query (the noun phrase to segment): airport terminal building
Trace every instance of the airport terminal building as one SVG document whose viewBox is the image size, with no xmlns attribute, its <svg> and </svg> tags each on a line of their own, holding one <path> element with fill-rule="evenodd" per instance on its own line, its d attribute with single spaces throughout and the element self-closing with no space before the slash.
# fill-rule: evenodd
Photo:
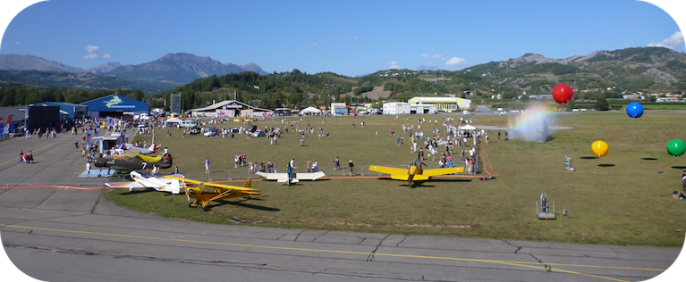
<svg viewBox="0 0 686 282">
<path fill-rule="evenodd" d="M 149 114 L 150 112 L 149 104 L 144 102 L 123 96 L 121 96 L 115 93 L 115 94 L 103 97 L 82 103 L 80 104 L 88 107 L 87 116 L 94 117 L 122 117 L 126 113 L 130 115 Z"/>
<path fill-rule="evenodd" d="M 471 100 L 455 97 L 415 97 L 407 101 L 411 106 L 426 105 L 431 105 L 435 106 L 437 111 L 453 112 L 471 107 Z"/>
</svg>

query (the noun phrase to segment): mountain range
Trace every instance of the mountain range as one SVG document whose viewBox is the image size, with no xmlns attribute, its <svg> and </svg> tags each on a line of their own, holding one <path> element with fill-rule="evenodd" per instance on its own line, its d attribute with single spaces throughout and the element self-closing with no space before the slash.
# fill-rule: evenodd
<svg viewBox="0 0 686 282">
<path fill-rule="evenodd" d="M 22 71 L 64 72 L 71 73 L 88 73 L 96 75 L 81 75 L 82 80 L 86 78 L 96 78 L 99 82 L 107 79 L 97 77 L 99 75 L 113 77 L 131 82 L 138 86 L 146 84 L 154 85 L 154 87 L 144 87 L 152 89 L 171 89 L 176 86 L 189 83 L 197 79 L 215 75 L 220 76 L 232 73 L 238 73 L 246 71 L 252 71 L 262 75 L 268 74 L 258 65 L 250 63 L 243 66 L 230 63 L 224 64 L 209 57 L 202 57 L 187 53 L 170 53 L 154 61 L 137 65 L 123 65 L 118 62 L 109 62 L 87 69 L 68 66 L 61 63 L 44 59 L 39 57 L 27 55 L 0 55 L 0 70 L 14 71 L 12 77 L 16 77 Z M 90 88 L 104 88 L 100 85 L 90 85 Z M 56 74 L 45 74 L 50 78 Z M 32 72 L 32 76 L 38 75 Z"/>
<path fill-rule="evenodd" d="M 287 94 L 307 88 L 313 93 L 341 93 L 351 91 L 350 87 L 358 86 L 364 82 L 369 82 L 373 86 L 384 86 L 395 95 L 415 95 L 422 93 L 454 94 L 466 92 L 490 94 L 495 91 L 511 96 L 523 93 L 536 94 L 549 93 L 556 84 L 565 83 L 576 89 L 602 93 L 611 89 L 622 92 L 630 91 L 671 92 L 686 91 L 686 54 L 661 47 L 641 47 L 607 51 L 597 51 L 587 55 L 580 55 L 562 59 L 551 59 L 539 54 L 525 54 L 521 57 L 500 61 L 494 61 L 455 71 L 440 70 L 433 66 L 422 65 L 417 69 L 432 74 L 438 78 L 422 77 L 428 81 L 441 81 L 421 85 L 409 80 L 384 76 L 384 73 L 395 72 L 410 74 L 411 70 L 384 70 L 352 78 L 340 76 L 333 80 L 313 88 L 300 82 L 296 85 L 278 86 L 276 90 Z M 186 53 L 177 53 L 166 55 L 154 61 L 137 65 L 122 65 L 116 62 L 107 63 L 85 70 L 33 56 L 15 55 L 0 55 L 0 85 L 29 85 L 37 87 L 52 87 L 94 89 L 136 89 L 151 93 L 161 92 L 215 75 L 220 76 L 248 71 L 260 74 L 263 80 L 268 81 L 271 76 L 255 64 L 238 65 L 230 63 L 224 64 L 209 57 L 202 57 Z M 280 85 L 280 80 L 275 80 L 272 85 Z M 211 85 L 217 85 L 218 81 L 212 81 Z M 334 91 L 331 87 L 341 88 Z M 281 73 L 277 78 L 283 78 Z M 251 83 L 257 83 L 251 78 Z"/>
</svg>

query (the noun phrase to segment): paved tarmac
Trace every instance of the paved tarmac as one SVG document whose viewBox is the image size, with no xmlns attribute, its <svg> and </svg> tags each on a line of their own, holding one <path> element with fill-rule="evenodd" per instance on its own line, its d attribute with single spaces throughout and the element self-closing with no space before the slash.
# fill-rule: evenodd
<svg viewBox="0 0 686 282">
<path fill-rule="evenodd" d="M 312 230 L 267 228 L 241 225 L 217 225 L 162 218 L 127 210 L 102 199 L 102 190 L 83 190 L 56 188 L 29 188 L 7 189 L 0 186 L 0 230 L 4 249 L 14 264 L 25 273 L 40 280 L 59 281 L 219 281 L 399 281 L 642 281 L 659 275 L 673 263 L 682 249 L 676 248 L 633 247 L 418 236 Z M 56 139 L 19 138 L 0 142 L 0 183 L 16 183 L 20 185 L 40 185 L 51 184 L 98 188 L 106 179 L 80 178 L 76 175 L 85 169 L 85 163 L 74 150 L 74 141 L 80 136 L 60 135 Z M 18 164 L 18 151 L 33 150 L 36 164 Z"/>
</svg>

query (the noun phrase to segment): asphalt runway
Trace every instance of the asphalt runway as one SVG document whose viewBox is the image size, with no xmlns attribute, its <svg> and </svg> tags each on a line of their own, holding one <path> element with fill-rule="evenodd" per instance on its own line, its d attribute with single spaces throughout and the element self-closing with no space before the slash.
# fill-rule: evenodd
<svg viewBox="0 0 686 282">
<path fill-rule="evenodd" d="M 269 281 L 571 281 L 640 281 L 652 278 L 664 272 L 676 260 L 681 248 L 633 247 L 439 237 L 269 228 L 240 225 L 218 225 L 167 219 L 127 210 L 102 199 L 103 190 L 97 189 L 106 179 L 76 177 L 85 169 L 85 162 L 74 150 L 74 141 L 81 136 L 63 135 L 54 139 L 20 138 L 0 142 L 0 183 L 17 183 L 22 186 L 63 185 L 97 188 L 92 190 L 53 188 L 0 188 L 0 233 L 5 251 L 16 267 L 31 277 L 46 281 L 186 281 L 190 280 Z M 18 164 L 18 151 L 33 150 L 36 164 Z"/>
</svg>

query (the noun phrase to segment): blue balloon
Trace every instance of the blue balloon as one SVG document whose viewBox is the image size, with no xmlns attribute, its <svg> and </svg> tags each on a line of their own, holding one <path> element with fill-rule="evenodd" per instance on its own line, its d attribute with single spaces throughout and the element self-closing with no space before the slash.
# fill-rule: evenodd
<svg viewBox="0 0 686 282">
<path fill-rule="evenodd" d="M 632 118 L 640 118 L 644 112 L 644 108 L 643 107 L 640 103 L 636 102 L 632 102 L 627 105 L 626 110 L 627 115 Z"/>
</svg>

